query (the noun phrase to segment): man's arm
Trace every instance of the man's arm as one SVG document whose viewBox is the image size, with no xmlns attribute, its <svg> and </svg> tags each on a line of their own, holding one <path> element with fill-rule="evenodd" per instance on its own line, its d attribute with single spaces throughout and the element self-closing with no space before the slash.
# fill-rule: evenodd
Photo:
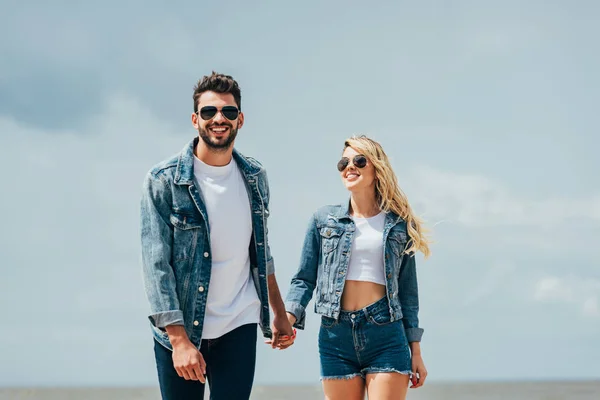
<svg viewBox="0 0 600 400">
<path fill-rule="evenodd" d="M 266 199 L 265 209 L 266 217 L 264 220 L 266 255 L 267 259 L 266 263 L 266 267 L 269 303 L 273 311 L 273 322 L 272 326 L 273 336 L 270 343 L 274 349 L 279 346 L 279 337 L 285 335 L 291 337 L 293 333 L 293 329 L 288 320 L 283 300 L 275 276 L 275 272 L 274 263 L 268 242 L 268 230 L 267 221 L 269 214 L 268 210 L 270 199 L 270 190 L 266 171 L 264 171 L 263 177 L 265 185 Z M 282 348 L 288 347 L 288 345 Z"/>
<path fill-rule="evenodd" d="M 150 313 L 149 318 L 152 324 L 158 328 L 164 329 L 167 325 L 184 325 L 183 317 L 176 291 L 176 283 L 173 270 L 170 264 L 173 238 L 173 229 L 169 221 L 171 206 L 171 195 L 170 190 L 162 179 L 149 173 L 144 180 L 140 209 L 141 213 L 141 238 L 143 277 L 146 295 L 150 305 Z"/>
<path fill-rule="evenodd" d="M 149 318 L 153 325 L 166 331 L 173 349 L 173 362 L 177 374 L 184 379 L 205 382 L 206 365 L 202 356 L 189 339 L 184 327 L 183 314 L 181 310 L 176 290 L 176 282 L 172 266 L 170 263 L 173 238 L 173 228 L 169 222 L 171 206 L 171 193 L 165 182 L 158 177 L 148 174 L 144 182 L 141 204 L 141 230 L 142 252 L 143 276 L 147 298 L 150 304 L 151 312 Z"/>
<path fill-rule="evenodd" d="M 284 304 L 274 273 L 268 275 L 268 286 L 269 302 L 274 314 L 272 327 L 273 335 L 272 339 L 268 343 L 274 348 L 280 347 L 282 350 L 293 344 L 294 339 L 293 334 L 293 328 L 288 319 Z"/>
<path fill-rule="evenodd" d="M 278 287 L 277 281 L 274 273 L 268 275 L 268 291 L 269 303 L 273 311 L 275 317 L 286 317 L 286 312 L 285 307 L 280 291 Z"/>
</svg>

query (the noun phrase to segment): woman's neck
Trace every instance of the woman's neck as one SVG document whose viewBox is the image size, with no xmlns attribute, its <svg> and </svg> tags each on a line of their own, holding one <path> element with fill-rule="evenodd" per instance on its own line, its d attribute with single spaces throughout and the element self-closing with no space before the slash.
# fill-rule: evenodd
<svg viewBox="0 0 600 400">
<path fill-rule="evenodd" d="M 350 214 L 355 217 L 362 218 L 369 218 L 374 216 L 380 213 L 381 209 L 377 203 L 374 193 L 364 193 L 352 193 L 350 201 Z"/>
</svg>

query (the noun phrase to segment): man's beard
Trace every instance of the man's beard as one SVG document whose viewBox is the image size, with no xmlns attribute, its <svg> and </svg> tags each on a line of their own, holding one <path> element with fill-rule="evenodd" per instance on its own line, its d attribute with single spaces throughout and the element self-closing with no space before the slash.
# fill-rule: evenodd
<svg viewBox="0 0 600 400">
<path fill-rule="evenodd" d="M 222 152 L 228 150 L 232 145 L 237 135 L 238 129 L 235 129 L 230 125 L 225 124 L 217 125 L 214 124 L 206 127 L 208 129 L 213 126 L 225 126 L 229 128 L 229 134 L 226 138 L 218 139 L 211 137 L 207 130 L 198 127 L 199 136 L 200 136 L 209 149 L 215 152 Z"/>
</svg>

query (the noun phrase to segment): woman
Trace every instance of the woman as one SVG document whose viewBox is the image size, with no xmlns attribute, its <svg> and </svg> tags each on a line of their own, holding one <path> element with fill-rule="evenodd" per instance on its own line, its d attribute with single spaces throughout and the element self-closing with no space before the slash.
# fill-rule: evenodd
<svg viewBox="0 0 600 400">
<path fill-rule="evenodd" d="M 286 303 L 289 321 L 298 329 L 305 329 L 305 310 L 316 288 L 315 310 L 321 317 L 319 348 L 322 381 L 326 399 L 362 400 L 366 389 L 369 399 L 405 399 L 410 378 L 413 388 L 423 386 L 427 373 L 421 354 L 420 343 L 423 332 L 418 323 L 419 302 L 415 260 L 415 253 L 420 250 L 427 258 L 430 249 L 420 219 L 415 216 L 399 186 L 387 157 L 380 144 L 364 136 L 346 139 L 342 157 L 337 166 L 344 184 L 351 194 L 347 204 L 322 207 L 313 214 L 304 242 L 300 267 L 292 280 Z"/>
</svg>

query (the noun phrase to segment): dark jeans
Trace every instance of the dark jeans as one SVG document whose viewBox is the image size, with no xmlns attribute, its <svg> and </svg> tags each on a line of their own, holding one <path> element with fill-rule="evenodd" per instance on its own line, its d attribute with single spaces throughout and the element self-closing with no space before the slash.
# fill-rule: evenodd
<svg viewBox="0 0 600 400">
<path fill-rule="evenodd" d="M 257 335 L 257 324 L 248 324 L 240 327 L 216 339 L 202 340 L 200 351 L 206 362 L 207 381 L 209 385 L 211 400 L 248 400 L 250 396 L 254 378 L 255 370 Z M 203 400 L 205 385 L 197 381 L 186 380 L 178 376 L 173 364 L 171 351 L 154 340 L 154 349 L 162 400 Z"/>
</svg>

